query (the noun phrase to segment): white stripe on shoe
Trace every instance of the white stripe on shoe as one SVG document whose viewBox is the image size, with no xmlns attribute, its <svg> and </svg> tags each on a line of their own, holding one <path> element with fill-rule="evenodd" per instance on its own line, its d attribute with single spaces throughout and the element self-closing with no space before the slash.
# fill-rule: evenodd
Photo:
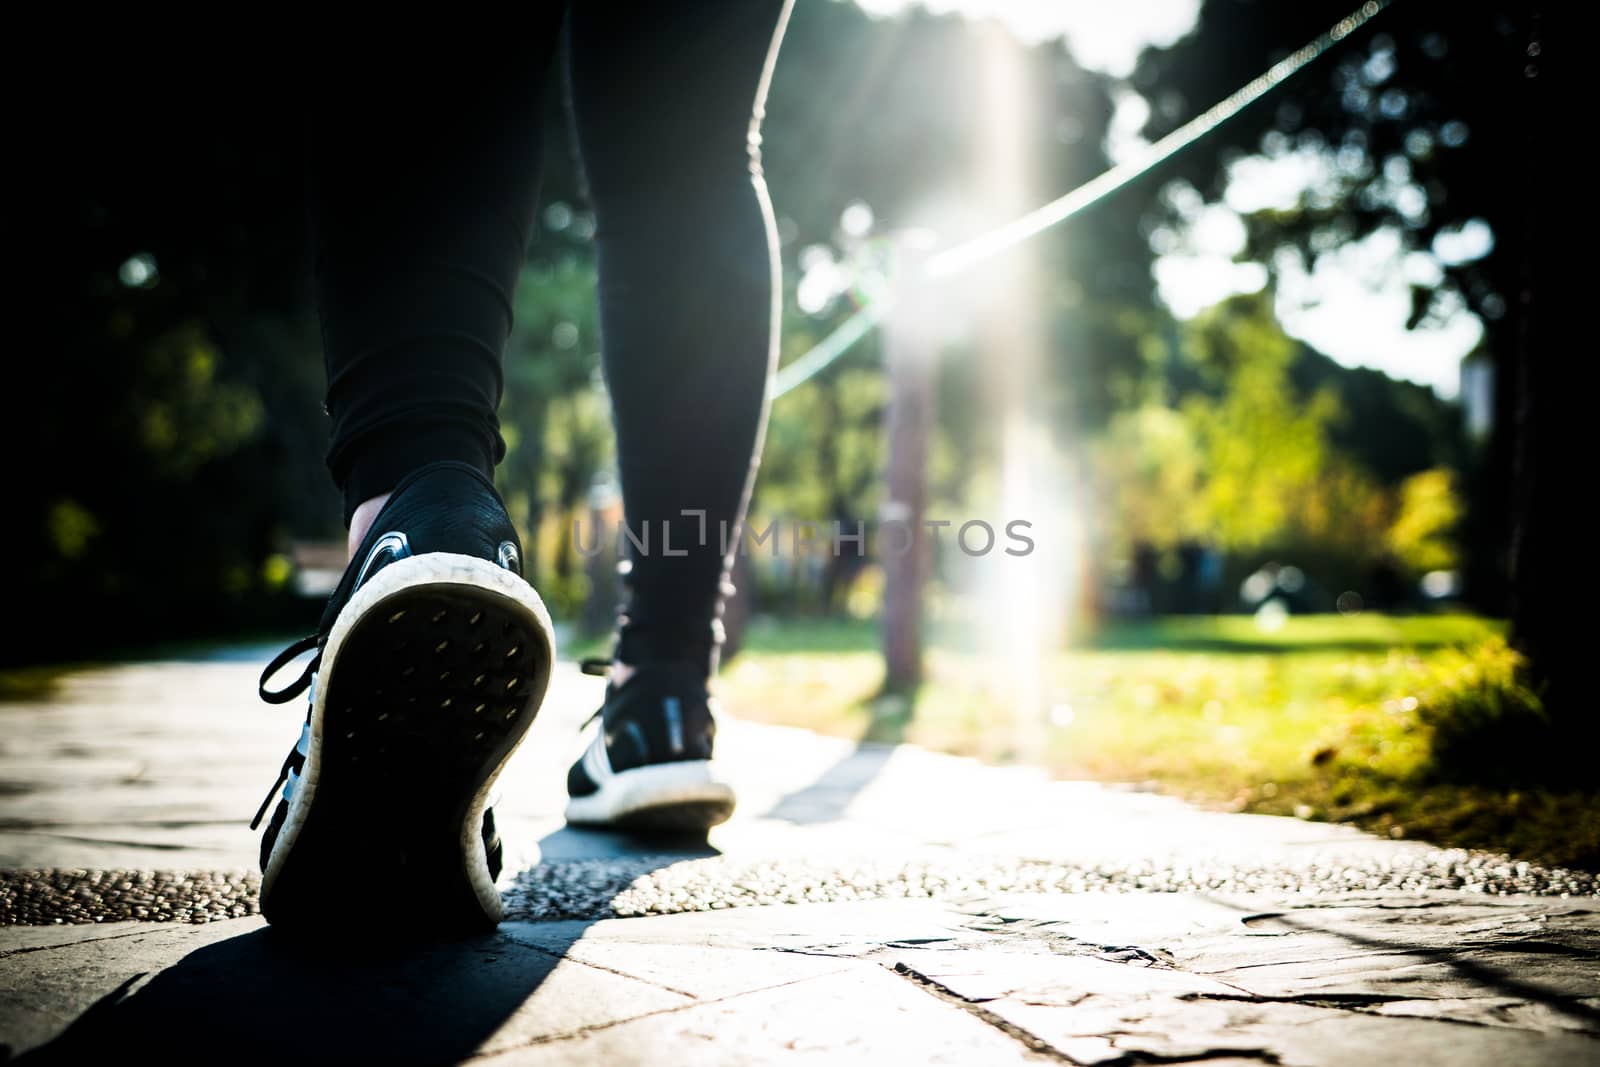
<svg viewBox="0 0 1600 1067">
<path fill-rule="evenodd" d="M 614 776 L 606 750 L 604 729 L 598 731 L 583 755 L 583 763 L 584 771 L 594 783 L 602 786 Z"/>
</svg>

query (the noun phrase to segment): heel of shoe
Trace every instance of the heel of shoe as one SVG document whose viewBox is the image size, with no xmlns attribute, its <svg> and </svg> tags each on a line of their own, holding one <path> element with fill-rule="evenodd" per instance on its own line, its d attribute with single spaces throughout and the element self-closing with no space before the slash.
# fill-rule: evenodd
<svg viewBox="0 0 1600 1067">
<path fill-rule="evenodd" d="M 483 828 L 488 793 L 537 715 L 547 690 L 555 652 L 549 615 L 535 592 L 521 578 L 486 560 L 443 552 L 399 560 L 373 576 L 352 598 L 331 629 L 311 714 L 310 755 L 263 873 L 262 908 L 273 923 L 305 926 L 337 911 L 328 896 L 342 883 L 382 878 L 392 887 L 384 907 L 409 923 L 452 929 L 492 926 L 502 914 Z"/>
</svg>

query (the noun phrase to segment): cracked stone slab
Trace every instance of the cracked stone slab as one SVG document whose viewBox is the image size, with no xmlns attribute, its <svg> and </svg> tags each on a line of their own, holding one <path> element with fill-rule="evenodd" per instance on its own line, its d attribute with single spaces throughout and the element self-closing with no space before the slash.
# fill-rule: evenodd
<svg viewBox="0 0 1600 1067">
<path fill-rule="evenodd" d="M 67 1034 L 54 1051 L 85 1054 L 109 1047 L 175 1048 L 179 1037 L 292 1058 L 299 1030 L 281 1024 L 339 1028 L 334 1053 L 421 1053 L 446 1062 L 490 1055 L 496 1062 L 579 1063 L 601 1058 L 734 1063 L 825 1055 L 828 1061 L 1006 1063 L 1047 1056 L 1103 1065 L 1196 1060 L 1340 1065 L 1391 1061 L 1398 1049 L 1413 1063 L 1587 1063 L 1600 1056 L 1593 960 L 1584 950 L 1595 908 L 1534 898 L 1496 900 L 1359 898 L 1349 900 L 1086 894 L 940 902 L 888 901 L 740 909 L 593 922 L 508 923 L 495 935 L 403 954 L 353 943 L 307 947 L 280 940 L 253 918 L 195 926 L 139 924 L 81 930 L 99 939 L 72 941 L 63 927 L 0 960 L 0 1034 L 18 1052 Z M 1477 937 L 1459 953 L 1473 966 L 1416 986 L 1405 981 L 1416 961 L 1399 958 L 1393 946 L 1355 943 L 1364 921 L 1380 933 L 1400 929 L 1417 946 L 1443 946 Z M 1494 953 L 1515 954 L 1515 935 L 1572 951 L 1544 951 L 1543 987 L 1503 988 Z M 1338 936 L 1350 941 L 1334 968 L 1321 975 L 1296 946 Z M 1266 981 L 1254 984 L 1239 959 L 1260 952 Z M 1491 942 L 1495 928 L 1515 934 L 1503 947 Z M 1451 961 L 1425 957 L 1420 966 L 1446 969 Z"/>
<path fill-rule="evenodd" d="M 1197 1001 L 1159 996 L 1116 997 L 1094 995 L 1066 1010 L 1017 998 L 984 1005 L 986 1010 L 1041 1038 L 1079 1062 L 1107 1065 L 1130 1063 L 1204 1061 L 1230 1057 L 1256 1062 L 1292 1064 L 1308 1067 L 1364 1067 L 1403 1059 L 1410 1064 L 1490 1065 L 1521 1064 L 1592 1064 L 1600 1054 L 1600 1041 L 1587 1035 L 1473 1027 L 1439 1019 L 1382 1017 L 1358 1011 L 1284 1003 Z"/>
<path fill-rule="evenodd" d="M 131 923 L 108 927 L 52 927 L 18 932 L 36 934 L 29 943 L 0 956 L 0 1040 L 13 1054 L 52 1040 L 85 1018 L 95 1006 L 110 1003 L 144 980 L 217 943 L 260 930 L 260 920 L 245 919 L 196 927 Z"/>
<path fill-rule="evenodd" d="M 667 1062 L 764 1062 L 825 1052 L 830 1062 L 905 1057 L 928 1063 L 1021 1063 L 1035 1058 L 1012 1037 L 946 1005 L 877 964 L 846 957 L 767 950 L 772 942 L 866 932 L 873 925 L 926 933 L 927 915 L 810 916 L 793 923 L 769 913 L 764 937 L 751 925 L 723 933 L 724 947 L 707 947 L 705 923 L 683 923 L 679 917 L 602 924 L 591 939 L 585 923 L 509 924 L 495 935 L 398 952 L 392 942 L 304 943 L 283 938 L 252 918 L 197 927 L 140 925 L 120 936 L 36 946 L 0 961 L 0 1030 L 13 1054 L 36 1049 L 70 1062 L 134 1047 L 155 1058 L 205 1046 L 234 1050 L 233 1059 L 291 1061 L 308 1058 L 307 1035 L 316 1034 L 315 1058 L 454 1062 L 489 1056 L 498 1062 L 592 1062 L 595 1055 L 630 1063 L 663 1055 Z"/>
<path fill-rule="evenodd" d="M 1600 974 L 1592 948 L 1600 927 L 1600 910 L 1589 904 L 1526 898 L 1475 902 L 1441 894 L 1433 898 L 1366 897 L 1340 901 L 1271 898 L 1037 897 L 994 901 L 967 911 L 966 929 L 991 936 L 994 948 L 938 947 L 893 952 L 896 966 L 1059 1050 L 1076 1062 L 1101 1064 L 1238 1057 L 1259 1062 L 1346 1064 L 1389 1060 L 1400 1047 L 1415 1062 L 1484 1063 L 1600 1062 L 1600 998 L 1592 993 Z"/>
<path fill-rule="evenodd" d="M 780 987 L 701 1004 L 681 1011 L 657 1014 L 565 1038 L 530 1045 L 495 1059 L 494 1063 L 541 1065 L 661 1062 L 743 1066 L 754 1063 L 826 1063 L 1003 1065 L 1060 1062 L 1032 1049 L 971 1014 L 951 1007 L 881 968 L 858 966 L 843 972 L 798 981 Z"/>
<path fill-rule="evenodd" d="M 768 944 L 787 955 L 881 964 L 927 985 L 994 1025 L 1038 1038 L 1077 1062 L 1112 1064 L 1138 1059 L 1241 1057 L 1248 1062 L 1356 1063 L 1395 1042 L 1418 1051 L 1418 1062 L 1557 1062 L 1595 1055 L 1594 998 L 1585 996 L 1596 971 L 1585 945 L 1600 923 L 1595 907 L 1533 898 L 1475 899 L 1447 893 L 1431 898 L 1377 895 L 1346 899 L 1085 894 L 1071 898 L 1031 896 L 949 906 L 926 902 L 879 902 L 680 915 L 595 924 L 595 938 L 612 943 L 618 958 L 658 940 L 719 940 L 726 946 Z M 1564 939 L 1570 951 L 1541 953 L 1547 987 L 1524 984 L 1524 996 L 1506 996 L 1492 979 L 1500 973 L 1494 952 L 1516 959 L 1515 941 L 1496 947 L 1491 931 Z M 1473 966 L 1433 975 L 1428 990 L 1408 984 L 1419 959 L 1390 945 L 1351 943 L 1365 919 L 1373 931 L 1402 929 L 1418 947 L 1454 945 Z M 1304 954 L 1305 942 L 1335 937 L 1340 944 L 1316 944 L 1330 975 L 1286 988 L 1260 988 L 1233 971 L 1240 958 L 1256 956 L 1270 972 Z M 1446 1055 L 1468 1027 L 1505 1030 L 1461 1056 Z M 1332 916 L 1340 932 L 1285 928 L 1285 918 L 1302 924 Z M 1320 1035 L 1314 1042 L 1289 1032 L 1300 1026 Z M 1561 931 L 1548 930 L 1551 914 L 1565 924 Z M 1445 967 L 1441 961 L 1424 957 L 1420 966 Z M 543 923 L 524 927 L 537 939 Z M 1316 959 L 1304 965 L 1315 978 Z"/>
<path fill-rule="evenodd" d="M 1364 1001 L 1376 1004 L 1428 1001 L 1435 1017 L 1498 1026 L 1537 1014 L 1563 1020 L 1562 1027 L 1600 1034 L 1600 1015 L 1583 1005 L 1586 999 L 1600 997 L 1600 908 L 1589 902 L 1562 902 L 1525 898 L 1478 902 L 1434 898 L 1378 905 L 1372 900 L 1258 911 L 1243 916 L 1242 923 L 1253 935 L 1266 932 L 1277 935 L 1242 939 L 1198 938 L 1173 949 L 1179 965 L 1199 970 L 1264 997 Z"/>
<path fill-rule="evenodd" d="M 896 969 L 941 986 L 966 1001 L 978 1004 L 1010 998 L 1045 1007 L 1071 1007 L 1092 996 L 1226 997 L 1240 995 L 1241 989 L 1207 976 L 1149 962 L 1129 963 L 1088 955 L 1068 955 L 1057 952 L 1035 953 L 998 949 L 957 949 L 953 950 L 889 948 L 883 955 Z"/>
<path fill-rule="evenodd" d="M 720 999 L 787 985 L 797 981 L 838 973 L 850 967 L 850 961 L 816 954 L 763 951 L 666 942 L 621 941 L 583 937 L 565 947 L 564 958 L 655 985 L 697 999 Z M 554 949 L 550 938 L 533 935 L 528 941 Z M 509 926 L 508 933 L 514 940 L 527 931 Z"/>
<path fill-rule="evenodd" d="M 193 927 L 142 925 L 139 934 L 41 948 L 0 959 L 0 1035 L 13 1054 L 36 1048 L 69 1062 L 133 1047 L 155 1057 L 206 1047 L 231 1050 L 233 1058 L 294 1062 L 306 1059 L 453 1062 L 697 1003 L 691 996 L 516 941 L 502 933 L 399 950 L 390 932 L 353 930 L 346 941 L 299 942 L 279 936 L 254 918 Z"/>
<path fill-rule="evenodd" d="M 41 926 L 23 926 L 8 928 L 0 941 L 0 960 L 15 953 L 74 944 L 111 937 L 150 932 L 147 924 L 139 922 L 107 922 L 95 924 L 64 924 Z"/>
<path fill-rule="evenodd" d="M 1600 998 L 1561 998 L 1553 1004 L 1530 1001 L 1513 997 L 1478 996 L 1458 999 L 1444 998 L 1372 1002 L 1365 1010 L 1377 1015 L 1461 1021 L 1484 1026 L 1501 1026 L 1513 1029 L 1533 1031 L 1569 1030 L 1593 1034 L 1598 1033 L 1594 1020 L 1600 1019 Z"/>
</svg>

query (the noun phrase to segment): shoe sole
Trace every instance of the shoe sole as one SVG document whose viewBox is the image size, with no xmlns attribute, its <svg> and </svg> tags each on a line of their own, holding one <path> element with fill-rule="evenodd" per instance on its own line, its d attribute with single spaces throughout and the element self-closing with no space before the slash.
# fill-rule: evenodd
<svg viewBox="0 0 1600 1067">
<path fill-rule="evenodd" d="M 548 686 L 555 651 L 549 613 L 524 579 L 490 562 L 467 555 L 431 552 L 387 565 L 358 589 L 332 626 L 312 703 L 309 753 L 263 875 L 261 905 L 265 918 L 279 926 L 347 925 L 354 906 L 366 925 L 397 919 L 412 927 L 481 929 L 493 927 L 504 914 L 480 831 L 490 789 L 536 717 Z"/>
<path fill-rule="evenodd" d="M 735 807 L 735 791 L 718 777 L 710 760 L 695 760 L 652 765 L 617 772 L 603 783 L 594 794 L 569 799 L 565 820 L 572 825 L 615 828 L 640 833 L 678 834 L 704 831 L 729 820 Z"/>
</svg>

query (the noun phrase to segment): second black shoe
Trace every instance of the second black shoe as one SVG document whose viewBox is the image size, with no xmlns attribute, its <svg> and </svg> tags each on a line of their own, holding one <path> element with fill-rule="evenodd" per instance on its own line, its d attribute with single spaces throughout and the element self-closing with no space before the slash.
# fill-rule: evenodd
<svg viewBox="0 0 1600 1067">
<path fill-rule="evenodd" d="M 703 664 L 669 661 L 642 664 L 628 669 L 622 684 L 608 684 L 603 706 L 596 715 L 600 728 L 569 772 L 567 822 L 578 825 L 609 827 L 640 833 L 675 834 L 702 832 L 729 819 L 735 806 L 734 790 L 721 778 L 712 759 L 716 723 Z M 606 664 L 590 662 L 583 666 L 591 673 L 605 673 Z"/>
<path fill-rule="evenodd" d="M 501 847 L 487 803 L 489 790 L 533 721 L 545 694 L 555 651 L 546 607 L 521 575 L 518 539 L 492 482 L 470 465 L 442 461 L 413 472 L 394 489 L 328 603 L 318 633 L 287 648 L 263 673 L 262 697 L 278 704 L 309 690 L 309 707 L 300 740 L 279 772 L 284 789 L 261 842 L 261 910 L 270 923 L 301 927 L 335 925 L 357 907 L 366 923 L 411 928 L 483 928 L 499 921 Z M 298 682 L 276 692 L 265 687 L 272 674 L 306 651 L 316 653 Z M 253 823 L 259 823 L 277 795 L 276 784 Z"/>
</svg>

